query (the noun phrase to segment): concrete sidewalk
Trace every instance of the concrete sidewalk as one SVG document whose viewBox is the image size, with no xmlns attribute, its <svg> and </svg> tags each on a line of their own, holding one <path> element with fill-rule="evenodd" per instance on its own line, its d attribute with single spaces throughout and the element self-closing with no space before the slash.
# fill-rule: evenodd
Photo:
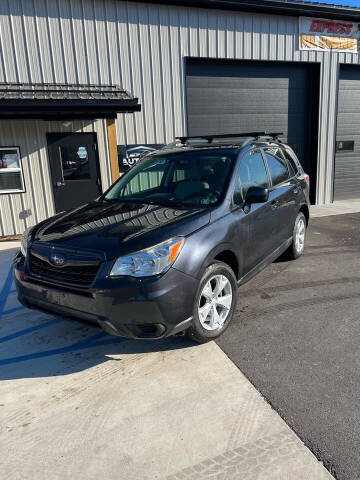
<svg viewBox="0 0 360 480">
<path fill-rule="evenodd" d="M 95 327 L 59 319 L 22 308 L 17 302 L 13 287 L 10 261 L 16 251 L 0 247 L 0 440 L 2 478 L 10 480 L 97 479 L 230 479 L 317 480 L 333 478 L 214 342 L 199 346 L 178 338 L 155 342 L 137 342 L 108 336 Z"/>
<path fill-rule="evenodd" d="M 336 215 L 356 213 L 360 212 L 360 200 L 345 200 L 343 201 L 338 201 L 331 204 L 325 205 L 312 205 L 310 208 L 311 217 L 320 217 Z"/>
</svg>

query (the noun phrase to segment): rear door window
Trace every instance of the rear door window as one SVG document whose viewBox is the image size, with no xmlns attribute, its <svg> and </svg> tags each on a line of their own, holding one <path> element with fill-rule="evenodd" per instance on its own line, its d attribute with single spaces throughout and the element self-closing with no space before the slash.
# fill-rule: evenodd
<svg viewBox="0 0 360 480">
<path fill-rule="evenodd" d="M 278 185 L 288 180 L 290 177 L 288 166 L 286 161 L 281 155 L 278 148 L 265 148 L 264 152 L 273 186 Z"/>
</svg>

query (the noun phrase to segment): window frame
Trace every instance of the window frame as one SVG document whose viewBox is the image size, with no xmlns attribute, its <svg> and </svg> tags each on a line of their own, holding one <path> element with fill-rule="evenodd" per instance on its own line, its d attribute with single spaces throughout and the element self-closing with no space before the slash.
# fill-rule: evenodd
<svg viewBox="0 0 360 480">
<path fill-rule="evenodd" d="M 292 178 L 296 177 L 292 176 L 289 168 L 288 162 L 285 156 L 284 155 L 282 159 L 280 157 L 279 160 L 284 160 L 288 174 L 288 178 L 285 180 L 279 183 L 274 185 L 273 183 L 271 174 L 269 166 L 267 160 L 266 156 L 267 154 L 265 151 L 266 148 L 272 148 L 269 146 L 270 147 L 266 147 L 262 146 L 261 149 L 266 167 L 268 175 L 269 183 L 272 187 L 269 187 L 269 191 L 271 191 L 279 187 L 284 185 L 289 182 Z M 269 153 L 268 155 L 272 156 L 277 159 L 277 156 Z"/>
<path fill-rule="evenodd" d="M 242 183 L 240 177 L 240 171 L 241 165 L 243 161 L 246 156 L 251 154 L 251 152 L 255 151 L 259 151 L 262 157 L 265 170 L 268 182 L 268 191 L 271 187 L 271 179 L 269 175 L 268 167 L 266 162 L 264 156 L 261 146 L 254 146 L 241 155 L 241 156 L 238 160 L 238 164 L 234 170 L 234 183 L 232 188 L 231 203 L 231 209 L 234 210 L 239 208 L 243 208 L 245 202 L 244 198 L 241 204 L 235 203 L 234 199 L 236 186 L 238 179 L 240 182 L 241 188 L 243 188 Z"/>
<path fill-rule="evenodd" d="M 0 175 L 2 175 L 6 173 L 11 173 L 20 172 L 21 183 L 22 185 L 22 189 L 8 189 L 4 190 L 0 189 L 0 195 L 15 194 L 21 194 L 26 192 L 25 182 L 24 178 L 23 167 L 22 161 L 21 150 L 19 146 L 0 146 L 0 151 L 5 150 L 16 150 L 18 155 L 19 167 L 17 168 L 12 168 L 0 169 Z"/>
</svg>

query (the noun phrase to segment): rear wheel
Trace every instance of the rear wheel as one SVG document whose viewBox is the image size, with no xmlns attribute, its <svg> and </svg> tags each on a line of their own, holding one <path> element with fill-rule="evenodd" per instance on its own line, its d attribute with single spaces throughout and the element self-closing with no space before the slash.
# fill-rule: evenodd
<svg viewBox="0 0 360 480">
<path fill-rule="evenodd" d="M 299 258 L 302 254 L 304 250 L 306 238 L 306 231 L 307 225 L 305 215 L 301 212 L 299 212 L 295 222 L 293 233 L 293 239 L 292 243 L 287 252 L 289 259 L 295 259 Z"/>
<path fill-rule="evenodd" d="M 195 300 L 192 325 L 186 332 L 189 338 L 199 343 L 204 343 L 218 337 L 225 331 L 232 319 L 236 304 L 237 284 L 233 270 L 226 264 L 215 260 L 205 271 L 200 283 Z"/>
</svg>

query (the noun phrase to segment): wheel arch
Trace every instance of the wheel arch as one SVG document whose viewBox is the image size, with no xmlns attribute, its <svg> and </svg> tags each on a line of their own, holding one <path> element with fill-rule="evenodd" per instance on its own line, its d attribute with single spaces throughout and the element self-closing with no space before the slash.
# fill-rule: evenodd
<svg viewBox="0 0 360 480">
<path fill-rule="evenodd" d="M 309 224 L 310 214 L 308 205 L 304 204 L 303 204 L 299 210 L 299 212 L 301 212 L 304 214 L 306 221 L 307 226 Z"/>
<path fill-rule="evenodd" d="M 228 265 L 233 271 L 237 280 L 239 279 L 239 262 L 235 254 L 232 250 L 227 249 L 220 252 L 214 257 L 214 260 L 217 260 L 222 262 Z"/>
<path fill-rule="evenodd" d="M 240 278 L 242 270 L 241 261 L 236 254 L 231 244 L 225 243 L 218 245 L 213 249 L 209 252 L 201 268 L 200 279 L 206 269 L 214 260 L 222 262 L 226 264 L 232 269 L 237 280 Z"/>
</svg>

